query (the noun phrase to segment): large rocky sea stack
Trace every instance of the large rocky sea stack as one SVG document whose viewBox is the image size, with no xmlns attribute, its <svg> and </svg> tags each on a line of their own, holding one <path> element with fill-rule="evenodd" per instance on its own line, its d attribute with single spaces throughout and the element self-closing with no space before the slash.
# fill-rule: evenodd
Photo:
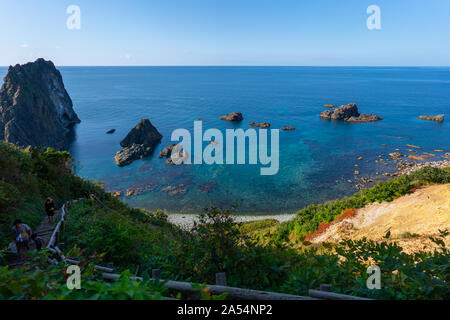
<svg viewBox="0 0 450 320">
<path fill-rule="evenodd" d="M 65 149 L 70 142 L 73 125 L 81 121 L 73 109 L 73 103 L 64 86 L 61 74 L 55 67 L 53 62 L 39 59 L 34 62 L 22 65 L 10 66 L 2 87 L 0 91 L 0 139 L 23 147 L 32 146 L 52 147 L 56 149 Z"/>
<path fill-rule="evenodd" d="M 118 152 L 115 157 L 115 161 L 118 166 L 125 166 L 130 164 L 134 161 L 145 157 L 149 155 L 153 152 L 155 147 L 161 140 L 163 136 L 158 131 L 151 123 L 149 119 L 142 119 L 128 134 L 120 144 L 124 149 Z"/>
</svg>

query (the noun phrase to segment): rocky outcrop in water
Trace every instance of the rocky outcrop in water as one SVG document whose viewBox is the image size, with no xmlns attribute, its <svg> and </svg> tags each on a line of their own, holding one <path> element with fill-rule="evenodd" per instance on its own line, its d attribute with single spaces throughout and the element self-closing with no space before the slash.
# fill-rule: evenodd
<svg viewBox="0 0 450 320">
<path fill-rule="evenodd" d="M 360 114 L 357 105 L 353 103 L 349 103 L 351 104 L 341 106 L 332 110 L 328 110 L 324 111 L 319 116 L 324 119 L 339 120 L 350 122 L 370 122 L 382 120 L 384 118 L 374 115 L 364 114 Z"/>
<path fill-rule="evenodd" d="M 37 146 L 52 147 L 56 149 L 65 149 L 73 138 L 73 125 L 81 121 L 73 109 L 73 103 L 65 88 L 61 74 L 55 67 L 53 62 L 39 59 L 34 62 L 22 65 L 10 66 L 2 87 L 0 91 L 0 139 L 23 147 L 30 146 Z"/>
<path fill-rule="evenodd" d="M 172 160 L 172 156 L 173 150 L 177 145 L 178 144 L 172 144 L 161 151 L 159 155 L 159 158 L 167 158 L 166 163 L 168 163 L 170 165 L 176 165 L 176 163 Z M 182 151 L 180 151 L 178 156 L 179 158 L 184 160 L 185 158 L 185 153 Z M 178 164 L 178 160 L 174 160 L 177 162 Z"/>
<path fill-rule="evenodd" d="M 173 144 L 169 146 L 164 149 L 160 152 L 159 157 L 160 159 L 165 158 L 163 157 L 169 158 L 171 157 L 173 148 L 177 145 L 175 144 Z"/>
<path fill-rule="evenodd" d="M 242 113 L 238 112 L 234 112 L 227 115 L 222 116 L 220 119 L 222 120 L 234 122 L 239 122 L 244 120 Z"/>
<path fill-rule="evenodd" d="M 269 123 L 265 122 L 261 123 L 251 123 L 250 126 L 264 128 L 269 128 L 272 126 Z"/>
<path fill-rule="evenodd" d="M 352 117 L 346 120 L 348 122 L 362 123 L 369 122 L 373 122 L 383 120 L 383 118 L 376 115 L 366 114 L 360 114 L 360 116 L 356 117 Z"/>
<path fill-rule="evenodd" d="M 419 116 L 419 119 L 432 121 L 443 122 L 445 117 L 445 115 L 443 114 L 434 116 L 430 116 L 422 115 L 424 116 Z"/>
<path fill-rule="evenodd" d="M 159 143 L 163 136 L 158 131 L 151 123 L 149 119 L 143 119 L 130 131 L 126 137 L 120 144 L 124 149 L 118 152 L 115 157 L 115 161 L 118 166 L 125 166 L 130 164 L 134 161 L 145 157 L 151 154 L 154 150 L 155 146 Z"/>
</svg>

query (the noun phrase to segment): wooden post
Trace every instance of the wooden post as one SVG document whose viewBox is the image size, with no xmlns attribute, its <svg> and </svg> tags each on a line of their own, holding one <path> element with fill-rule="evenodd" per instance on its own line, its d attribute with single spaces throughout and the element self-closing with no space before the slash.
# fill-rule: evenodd
<svg viewBox="0 0 450 320">
<path fill-rule="evenodd" d="M 217 273 L 216 276 L 216 285 L 221 286 L 227 286 L 226 275 L 226 273 Z"/>
<path fill-rule="evenodd" d="M 152 272 L 152 279 L 160 279 L 160 269 L 153 269 Z"/>
<path fill-rule="evenodd" d="M 331 292 L 333 291 L 332 286 L 333 285 L 327 284 L 321 284 L 320 287 L 320 291 Z"/>
</svg>

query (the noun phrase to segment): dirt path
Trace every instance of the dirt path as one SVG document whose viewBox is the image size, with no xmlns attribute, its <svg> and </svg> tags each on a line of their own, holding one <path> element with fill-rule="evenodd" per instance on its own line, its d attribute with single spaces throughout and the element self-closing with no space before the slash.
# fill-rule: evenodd
<svg viewBox="0 0 450 320">
<path fill-rule="evenodd" d="M 427 237 L 437 235 L 440 230 L 450 230 L 450 184 L 444 185 L 434 185 L 421 188 L 412 194 L 404 196 L 389 203 L 385 202 L 372 204 L 358 211 L 356 216 L 336 223 L 332 225 L 323 233 L 311 241 L 315 243 L 326 242 L 335 242 L 345 239 L 360 239 L 364 237 L 374 241 L 382 240 L 389 230 L 391 233 L 391 240 L 396 242 L 403 246 L 406 252 L 410 252 L 420 250 L 432 250 L 435 246 Z M 447 245 L 450 245 L 450 240 L 447 236 Z"/>
</svg>

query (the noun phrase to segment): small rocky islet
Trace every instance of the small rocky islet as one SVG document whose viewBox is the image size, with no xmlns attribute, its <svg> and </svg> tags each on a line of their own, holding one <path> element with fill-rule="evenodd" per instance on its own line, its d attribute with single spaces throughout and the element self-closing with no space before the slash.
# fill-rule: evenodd
<svg viewBox="0 0 450 320">
<path fill-rule="evenodd" d="M 238 112 L 232 112 L 232 113 L 225 115 L 219 118 L 222 120 L 232 122 L 240 122 L 244 120 L 242 113 Z"/>
<path fill-rule="evenodd" d="M 445 118 L 445 115 L 443 114 L 439 115 L 423 115 L 418 117 L 419 119 L 424 120 L 440 122 L 443 122 Z"/>
<path fill-rule="evenodd" d="M 117 165 L 122 167 L 130 164 L 134 161 L 145 157 L 151 154 L 154 150 L 156 146 L 161 140 L 163 136 L 158 131 L 151 123 L 149 119 L 142 119 L 128 134 L 120 144 L 124 149 L 118 152 L 114 158 Z"/>
<path fill-rule="evenodd" d="M 270 124 L 266 122 L 258 123 L 252 122 L 254 123 L 250 123 L 250 126 L 255 127 L 266 128 L 264 129 L 269 128 L 272 126 Z"/>
<path fill-rule="evenodd" d="M 341 107 L 334 108 L 330 105 L 326 105 L 330 108 L 333 108 L 333 110 L 326 110 L 321 113 L 320 116 L 322 119 L 339 120 L 348 122 L 361 123 L 379 121 L 384 119 L 380 116 L 369 114 L 361 114 L 358 109 L 357 105 L 354 103 L 348 103 L 350 104 L 339 106 Z"/>
</svg>

